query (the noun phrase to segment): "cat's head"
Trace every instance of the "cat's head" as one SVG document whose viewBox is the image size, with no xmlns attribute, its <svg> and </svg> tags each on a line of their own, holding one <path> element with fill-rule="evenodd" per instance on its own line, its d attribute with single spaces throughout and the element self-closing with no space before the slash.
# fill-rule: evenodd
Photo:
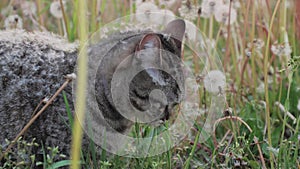
<svg viewBox="0 0 300 169">
<path fill-rule="evenodd" d="M 179 19 L 170 22 L 162 32 L 158 33 L 154 32 L 145 34 L 135 48 L 135 53 L 132 62 L 132 66 L 137 67 L 143 71 L 140 72 L 135 76 L 130 85 L 130 100 L 134 107 L 143 112 L 147 122 L 151 121 L 152 122 L 168 119 L 171 114 L 172 116 L 172 111 L 175 106 L 180 103 L 184 91 L 183 73 L 181 67 L 181 51 L 182 41 L 185 31 L 185 22 Z"/>
</svg>

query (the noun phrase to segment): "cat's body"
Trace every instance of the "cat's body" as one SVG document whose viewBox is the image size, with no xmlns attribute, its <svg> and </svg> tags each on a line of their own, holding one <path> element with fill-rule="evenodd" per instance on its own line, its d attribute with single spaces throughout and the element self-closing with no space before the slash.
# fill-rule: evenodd
<svg viewBox="0 0 300 169">
<path fill-rule="evenodd" d="M 176 60 L 180 59 L 181 47 L 181 42 L 185 29 L 185 23 L 181 20 L 176 20 L 168 25 L 166 29 L 161 33 L 152 32 L 151 30 L 135 32 L 117 33 L 102 41 L 89 47 L 89 68 L 96 72 L 96 76 L 89 75 L 89 79 L 94 78 L 95 83 L 94 87 L 97 106 L 92 105 L 88 105 L 89 110 L 99 108 L 108 125 L 119 132 L 124 132 L 130 128 L 133 122 L 122 116 L 115 104 L 111 90 L 111 83 L 115 72 L 122 61 L 127 60 L 120 69 L 128 70 L 127 67 L 133 67 L 146 68 L 148 63 L 155 65 L 162 63 L 168 72 L 151 69 L 147 69 L 134 76 L 129 85 L 129 97 L 130 101 L 135 108 L 142 112 L 146 112 L 150 107 L 149 100 L 149 94 L 154 89 L 158 89 L 164 92 L 167 100 L 167 102 L 158 99 L 159 106 L 150 110 L 161 110 L 164 114 L 152 114 L 148 116 L 156 120 L 168 119 L 173 107 L 181 101 L 182 87 L 176 82 L 182 80 L 182 73 L 179 66 L 175 66 L 172 56 Z M 41 100 L 55 92 L 64 81 L 63 76 L 73 72 L 76 64 L 76 51 L 64 51 L 56 50 L 48 45 L 31 45 L 36 42 L 34 40 L 28 44 L 24 41 L 19 42 L 15 46 L 14 42 L 0 41 L 0 53 L 1 59 L 0 66 L 0 126 L 0 142 L 2 146 L 5 145 L 4 139 L 12 140 L 30 119 L 34 110 Z M 63 152 L 68 152 L 71 135 L 70 129 L 64 123 L 67 118 L 64 102 L 61 95 L 41 116 L 29 129 L 25 136 L 30 139 L 35 137 L 50 146 L 58 146 L 63 149 Z M 67 87 L 66 92 L 71 102 L 71 89 Z M 95 119 L 103 120 L 96 113 Z M 172 71 L 175 77 L 168 76 Z M 94 61 L 101 58 L 101 63 Z M 166 51 L 161 53 L 159 49 Z"/>
</svg>

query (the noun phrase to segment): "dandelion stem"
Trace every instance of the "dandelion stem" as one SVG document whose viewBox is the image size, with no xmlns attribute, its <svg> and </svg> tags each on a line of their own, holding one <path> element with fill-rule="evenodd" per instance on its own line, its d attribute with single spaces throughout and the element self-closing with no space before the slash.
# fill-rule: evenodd
<svg viewBox="0 0 300 169">
<path fill-rule="evenodd" d="M 252 77 L 253 81 L 253 88 L 252 93 L 254 100 L 256 97 L 256 85 L 257 87 L 256 80 L 257 79 L 256 76 L 257 76 L 256 73 L 255 59 L 255 55 L 256 55 L 252 47 L 251 56 L 251 65 L 252 73 L 251 71 L 253 78 Z M 252 17 L 252 21 L 251 36 L 252 46 L 254 46 L 253 44 L 254 40 L 255 32 L 256 12 L 256 8 L 254 4 L 253 6 Z"/>
<path fill-rule="evenodd" d="M 69 31 L 67 18 L 63 2 L 61 1 L 63 0 L 60 0 L 60 4 L 63 16 L 63 23 L 64 29 L 63 27 L 64 30 L 64 35 L 65 33 L 64 37 L 65 35 L 68 39 L 70 36 Z"/>
<path fill-rule="evenodd" d="M 270 109 L 269 97 L 268 88 L 268 59 L 270 43 L 271 33 L 273 27 L 275 16 L 277 12 L 280 5 L 281 0 L 278 0 L 275 7 L 271 20 L 270 24 L 269 29 L 270 30 L 268 34 L 266 47 L 264 59 L 264 78 L 265 90 L 265 94 L 266 110 L 265 108 L 266 113 L 266 117 L 267 131 L 269 147 L 270 145 L 272 148 L 272 132 L 271 128 Z M 271 151 L 269 151 L 271 168 L 274 169 L 274 157 Z"/>
</svg>

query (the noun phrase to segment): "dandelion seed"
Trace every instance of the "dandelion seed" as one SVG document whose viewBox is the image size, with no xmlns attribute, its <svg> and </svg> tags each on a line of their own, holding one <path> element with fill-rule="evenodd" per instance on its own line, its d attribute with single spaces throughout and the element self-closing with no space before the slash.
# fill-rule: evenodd
<svg viewBox="0 0 300 169">
<path fill-rule="evenodd" d="M 184 18 L 184 19 L 191 20 L 195 20 L 198 16 L 198 11 L 200 6 L 196 5 L 197 4 L 192 4 L 191 0 L 184 0 L 186 1 L 182 1 L 182 4 L 180 8 L 179 9 L 180 16 Z"/>
<path fill-rule="evenodd" d="M 23 27 L 23 23 L 21 18 L 17 15 L 12 15 L 8 16 L 5 20 L 4 25 L 6 30 L 13 29 L 22 29 Z"/>
<path fill-rule="evenodd" d="M 149 2 L 143 2 L 145 3 L 141 3 L 138 7 L 137 5 L 136 13 L 136 17 L 137 21 L 144 23 L 151 23 L 153 21 L 153 17 L 155 12 L 159 12 L 159 8 L 153 3 Z"/>
<path fill-rule="evenodd" d="M 222 23 L 226 25 L 230 24 L 230 25 L 234 23 L 235 22 L 237 18 L 237 14 L 236 9 L 233 8 L 229 9 L 231 8 L 227 5 L 222 5 L 218 8 L 219 9 L 215 11 L 215 18 L 217 22 Z M 230 13 L 230 23 L 229 20 L 229 11 Z"/>
<path fill-rule="evenodd" d="M 251 49 L 253 46 L 254 48 L 254 49 L 258 50 L 262 49 L 262 48 L 264 45 L 264 41 L 260 39 L 254 39 L 253 42 L 249 42 L 247 45 L 247 47 Z"/>
<path fill-rule="evenodd" d="M 53 3 L 52 1 L 50 8 L 50 12 L 54 17 L 59 19 L 63 17 L 62 8 L 59 1 L 54 1 Z M 66 8 L 65 3 L 65 1 L 63 1 L 64 8 Z"/>
<path fill-rule="evenodd" d="M 228 4 L 229 6 L 230 2 L 231 1 L 232 4 L 231 4 L 233 8 L 237 9 L 241 7 L 240 1 L 238 0 L 228 0 L 224 0 L 224 2 L 227 6 Z"/>
<path fill-rule="evenodd" d="M 251 57 L 252 53 L 251 49 L 250 48 L 246 48 L 245 50 L 245 54 L 247 57 Z"/>
<path fill-rule="evenodd" d="M 35 15 L 37 11 L 37 7 L 36 7 L 35 3 L 28 1 L 23 1 L 25 2 L 21 3 L 21 7 L 22 11 L 25 16 Z"/>
<path fill-rule="evenodd" d="M 297 108 L 299 112 L 300 110 L 300 98 L 298 101 Z"/>
<path fill-rule="evenodd" d="M 238 167 L 237 168 L 241 167 L 241 161 L 236 159 L 232 160 L 234 161 L 234 167 Z"/>
<path fill-rule="evenodd" d="M 271 49 L 272 53 L 276 55 L 276 56 L 283 57 L 283 56 L 287 57 L 291 55 L 292 51 L 291 47 L 289 46 L 291 45 L 285 44 L 278 44 L 276 41 L 271 47 Z"/>
<path fill-rule="evenodd" d="M 211 16 L 218 10 L 219 10 L 219 7 L 225 5 L 221 2 L 223 1 L 217 0 L 204 0 L 201 5 L 201 17 L 205 18 L 209 18 Z"/>
<path fill-rule="evenodd" d="M 75 73 L 70 73 L 72 74 L 67 74 L 65 77 L 66 79 L 75 80 L 77 77 Z"/>
<path fill-rule="evenodd" d="M 223 92 L 226 84 L 226 80 L 225 76 L 222 71 L 217 70 L 213 70 L 209 72 L 208 73 L 204 78 L 204 86 L 207 91 L 213 93 L 218 93 L 220 92 L 220 88 Z"/>
<path fill-rule="evenodd" d="M 265 87 L 264 83 L 261 82 L 257 88 L 256 89 L 257 92 L 261 94 L 263 94 L 265 91 Z"/>
<path fill-rule="evenodd" d="M 164 25 L 167 23 L 168 23 L 175 19 L 175 14 L 171 11 L 166 9 L 163 9 L 159 10 L 157 14 L 154 14 L 156 15 L 152 18 L 152 22 Z"/>
<path fill-rule="evenodd" d="M 279 152 L 279 148 L 267 147 L 267 151 L 268 150 L 274 153 L 274 154 L 278 154 Z"/>
<path fill-rule="evenodd" d="M 49 97 L 45 97 L 42 101 L 44 104 L 48 103 L 50 99 Z"/>
</svg>

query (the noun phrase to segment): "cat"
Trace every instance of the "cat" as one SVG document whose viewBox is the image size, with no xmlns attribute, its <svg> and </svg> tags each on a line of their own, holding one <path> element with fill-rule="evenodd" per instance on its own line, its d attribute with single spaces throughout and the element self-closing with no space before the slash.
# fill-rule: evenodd
<svg viewBox="0 0 300 169">
<path fill-rule="evenodd" d="M 95 97 L 94 104 L 87 104 L 88 110 L 100 109 L 103 114 L 98 114 L 91 111 L 91 115 L 99 122 L 105 123 L 117 132 L 126 133 L 135 122 L 123 116 L 124 114 L 116 107 L 111 90 L 113 76 L 121 62 L 120 73 L 130 72 L 130 67 L 144 69 L 135 75 L 128 85 L 129 103 L 137 110 L 146 114 L 137 114 L 138 117 L 146 116 L 150 119 L 141 119 L 147 123 L 152 123 L 156 121 L 167 120 L 172 114 L 172 109 L 181 102 L 184 86 L 180 84 L 183 80 L 183 74 L 179 64 L 181 53 L 182 40 L 185 32 L 185 22 L 179 19 L 170 22 L 162 32 L 156 32 L 151 30 L 133 31 L 112 34 L 107 38 L 88 47 L 89 67 L 96 75 L 88 74 L 89 84 L 93 81 L 92 90 Z M 0 35 L 6 36 L 11 35 L 12 39 L 0 38 L 0 55 L 1 59 L 0 66 L 0 143 L 3 148 L 7 146 L 5 139 L 12 140 L 31 118 L 36 107 L 44 98 L 53 94 L 64 82 L 63 76 L 74 72 L 78 51 L 72 47 L 66 50 L 68 44 L 50 42 L 46 40 L 54 35 L 42 33 L 30 34 L 22 31 L 16 32 L 0 32 Z M 29 128 L 25 135 L 26 140 L 36 138 L 38 142 L 42 142 L 47 146 L 59 146 L 63 154 L 68 154 L 70 149 L 71 135 L 71 129 L 64 123 L 68 121 L 65 102 L 61 94 L 53 103 Z M 70 99 L 72 98 L 72 90 L 69 85 L 65 90 L 70 103 L 71 111 L 74 112 L 73 104 Z M 150 68 L 146 64 L 163 66 L 167 71 Z M 150 94 L 154 89 L 158 89 L 164 93 L 165 98 L 158 92 L 154 92 L 154 98 Z M 125 110 L 129 110 L 125 105 Z"/>
<path fill-rule="evenodd" d="M 162 32 L 144 31 L 134 33 L 125 37 L 121 37 L 114 40 L 118 43 L 110 47 L 113 52 L 108 52 L 102 56 L 102 61 L 98 67 L 95 84 L 96 99 L 105 121 L 114 129 L 119 132 L 126 132 L 132 125 L 137 117 L 146 123 L 155 123 L 156 121 L 167 120 L 172 113 L 173 108 L 181 101 L 183 93 L 183 73 L 179 64 L 181 57 L 181 44 L 185 31 L 185 24 L 183 20 L 178 19 L 170 22 Z M 157 98 L 150 97 L 150 93 L 155 89 L 160 90 L 167 97 L 162 100 L 158 93 Z M 111 85 L 114 86 L 114 90 L 119 88 L 120 92 L 116 94 L 119 99 L 124 94 L 123 103 L 121 99 L 113 100 Z M 97 50 L 103 49 L 102 44 L 97 44 L 97 46 L 92 48 L 92 53 L 100 55 L 104 52 Z M 120 85 L 112 84 L 113 75 L 116 73 L 117 66 L 120 74 L 116 82 Z M 125 77 L 128 78 L 133 72 L 137 73 L 132 75 L 133 80 L 125 82 Z M 131 114 L 131 118 L 123 117 L 125 111 Z M 125 92 L 129 86 L 128 94 L 129 100 L 125 101 L 127 96 Z M 121 114 L 115 104 L 120 104 Z M 155 66 L 165 70 L 154 69 Z M 139 72 L 131 69 L 139 69 Z M 155 102 L 157 106 L 155 107 Z"/>
</svg>

